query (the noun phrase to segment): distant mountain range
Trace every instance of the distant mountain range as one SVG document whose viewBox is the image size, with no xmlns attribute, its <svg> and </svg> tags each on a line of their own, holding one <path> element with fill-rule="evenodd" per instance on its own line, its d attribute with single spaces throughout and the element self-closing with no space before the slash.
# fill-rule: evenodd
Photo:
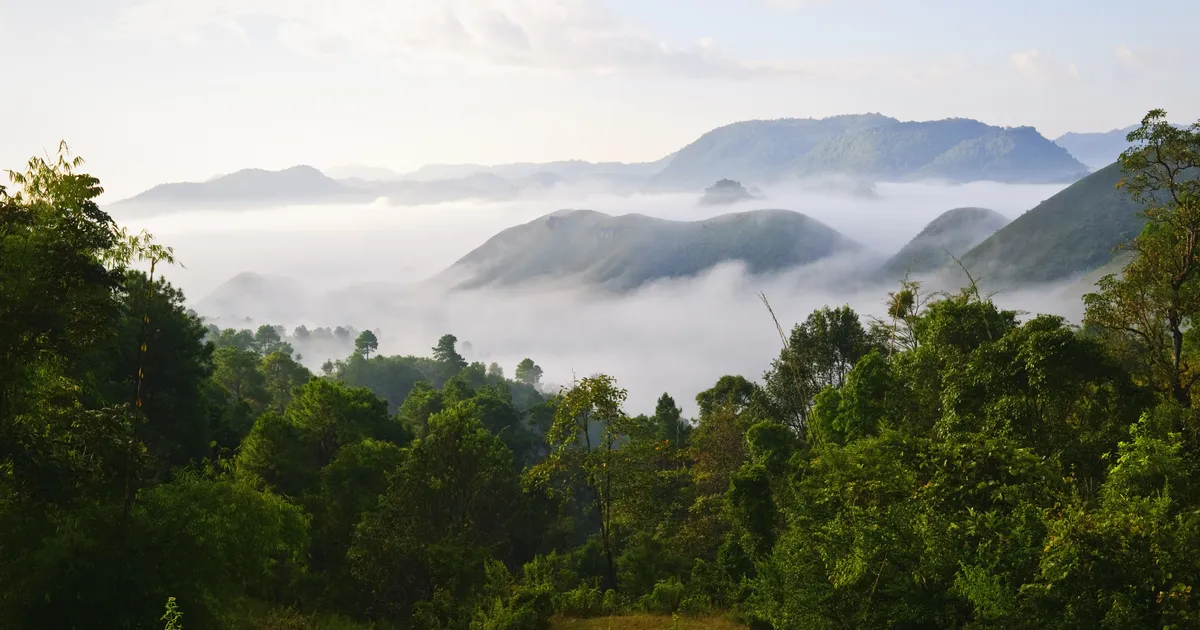
<svg viewBox="0 0 1200 630">
<path fill-rule="evenodd" d="M 344 197 L 352 191 L 342 184 L 328 177 L 314 167 L 301 165 L 278 171 L 270 171 L 259 169 L 246 169 L 227 175 L 218 176 L 202 182 L 167 183 L 156 186 L 128 200 L 123 203 L 195 203 L 206 204 L 309 201 Z"/>
<path fill-rule="evenodd" d="M 928 224 L 919 234 L 910 241 L 881 268 L 880 278 L 893 281 L 908 274 L 917 275 L 936 271 L 953 263 L 953 257 L 960 257 L 1009 223 L 1009 219 L 992 210 L 983 208 L 965 207 L 947 211 Z"/>
<path fill-rule="evenodd" d="M 1084 164 L 1093 169 L 1099 169 L 1116 162 L 1118 157 L 1130 146 L 1125 137 L 1138 125 L 1133 125 L 1125 128 L 1112 130 L 1107 132 L 1087 133 L 1069 132 L 1055 139 L 1054 143 L 1064 148 Z"/>
<path fill-rule="evenodd" d="M 862 250 L 860 245 L 827 226 L 804 215 L 786 210 L 762 210 L 728 214 L 702 221 L 672 221 L 635 214 L 615 216 L 588 210 L 570 210 L 557 212 L 501 232 L 458 261 L 434 281 L 455 288 L 469 288 L 568 283 L 619 291 L 630 290 L 655 280 L 693 276 L 724 262 L 741 261 L 752 274 L 768 273 L 810 263 L 836 254 Z"/>
<path fill-rule="evenodd" d="M 111 204 L 109 208 L 132 213 L 194 208 L 241 208 L 283 204 L 367 203 L 385 196 L 392 204 L 411 205 L 477 199 L 496 201 L 511 199 L 523 194 L 543 192 L 564 184 L 614 194 L 630 194 L 642 188 L 647 177 L 645 164 L 611 165 L 567 162 L 548 165 L 515 164 L 496 167 L 426 167 L 420 177 L 396 176 L 385 169 L 354 167 L 339 171 L 364 176 L 335 179 L 310 166 L 302 165 L 278 171 L 248 169 L 198 182 L 161 184 L 133 197 Z"/>
<path fill-rule="evenodd" d="M 923 122 L 903 122 L 877 113 L 816 119 L 759 120 L 735 123 L 710 131 L 679 151 L 666 167 L 651 180 L 657 187 L 696 187 L 721 178 L 758 182 L 806 178 L 834 173 L 853 174 L 891 181 L 933 178 L 955 181 L 986 180 L 1023 183 L 1069 181 L 1087 172 L 1087 168 L 1061 147 L 1044 138 L 1032 127 L 1000 128 L 965 118 Z"/>
<path fill-rule="evenodd" d="M 1119 157 L 1130 145 L 1126 138 L 1128 134 L 1140 125 L 1132 125 L 1127 127 L 1104 132 L 1090 133 L 1081 133 L 1069 132 L 1055 139 L 1056 144 L 1066 149 L 1075 157 L 1090 168 L 1099 169 L 1117 161 Z M 1182 128 L 1185 126 L 1176 124 L 1176 127 Z"/>
<path fill-rule="evenodd" d="M 623 194 L 641 191 L 700 191 L 714 181 L 731 178 L 748 184 L 825 181 L 832 176 L 850 177 L 860 190 L 869 190 L 871 181 L 938 179 L 956 182 L 983 180 L 1028 183 L 1071 181 L 1087 173 L 1087 167 L 1030 127 L 995 127 L 968 118 L 908 123 L 876 113 L 816 119 L 757 120 L 735 123 L 710 131 L 680 150 L 657 161 L 642 163 L 595 163 L 576 160 L 542 163 L 517 163 L 497 165 L 428 165 L 405 175 L 374 167 L 359 166 L 331 169 L 328 174 L 306 165 L 278 171 L 248 169 L 198 182 L 162 184 L 129 199 L 111 205 L 116 208 L 172 208 L 176 206 L 250 206 L 284 203 L 362 202 L 384 197 L 397 204 L 433 203 L 471 198 L 508 199 L 527 192 L 567 185 Z"/>
<path fill-rule="evenodd" d="M 1125 259 L 1113 249 L 1141 231 L 1140 206 L 1115 186 L 1122 176 L 1119 164 L 1111 164 L 1071 185 L 1010 222 L 1000 214 L 983 208 L 957 208 L 941 214 L 879 268 L 864 269 L 876 256 L 848 237 L 803 214 L 785 210 L 763 210 L 726 214 L 704 221 L 672 221 L 635 214 L 615 216 L 588 210 L 562 210 L 502 231 L 421 286 L 432 290 L 539 286 L 628 291 L 658 280 L 695 276 L 726 262 L 741 262 L 750 274 L 764 274 L 802 266 L 844 253 L 865 263 L 837 282 L 892 282 L 907 273 L 931 278 L 946 289 L 963 279 L 952 254 L 989 290 L 1076 280 L 1066 291 L 1083 292 L 1104 272 L 1118 270 Z M 250 303 L 267 312 L 279 305 L 288 310 L 313 301 L 295 282 L 242 273 L 195 306 L 205 315 L 238 315 Z M 358 299 L 385 300 L 397 288 L 368 292 L 350 290 L 334 301 L 341 304 Z"/>
</svg>

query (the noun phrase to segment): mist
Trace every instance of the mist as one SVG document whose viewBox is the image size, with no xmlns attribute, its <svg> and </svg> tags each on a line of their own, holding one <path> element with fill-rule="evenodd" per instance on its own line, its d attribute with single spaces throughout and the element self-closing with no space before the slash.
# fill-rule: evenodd
<svg viewBox="0 0 1200 630">
<path fill-rule="evenodd" d="M 567 190 L 513 201 L 394 206 L 385 199 L 362 205 L 293 206 L 241 211 L 189 211 L 118 222 L 153 232 L 159 242 L 174 247 L 181 264 L 164 273 L 195 305 L 235 274 L 250 272 L 289 279 L 298 293 L 264 313 L 250 294 L 238 312 L 200 312 L 201 316 L 236 315 L 240 320 L 219 319 L 217 325 L 243 327 L 261 323 L 316 326 L 350 325 L 379 331 L 381 353 L 427 355 L 440 334 L 455 333 L 468 360 L 499 363 L 508 375 L 522 358 L 530 357 L 543 367 L 548 388 L 596 373 L 612 374 L 629 391 L 628 412 L 652 412 L 656 397 L 668 391 L 690 416 L 695 414 L 694 396 L 728 373 L 758 380 L 781 350 L 781 340 L 757 293 L 765 293 L 785 330 L 820 306 L 848 304 L 865 316 L 881 315 L 888 287 L 843 283 L 846 272 L 863 260 L 829 259 L 769 277 L 747 275 L 739 263 L 723 264 L 698 277 L 654 283 L 622 295 L 600 294 L 583 288 L 568 290 L 520 289 L 443 292 L 419 285 L 500 231 L 560 209 L 590 209 L 613 214 L 638 213 L 671 220 L 694 220 L 760 208 L 783 208 L 807 214 L 868 247 L 872 261 L 894 253 L 943 211 L 962 206 L 988 207 L 1012 219 L 1062 189 L 1065 185 L 1008 185 L 984 182 L 951 186 L 923 183 L 877 184 L 875 199 L 807 190 L 797 186 L 766 191 L 763 198 L 726 206 L 700 206 L 694 194 L 632 195 L 572 194 Z M 996 301 L 1006 308 L 1078 317 L 1078 301 L 1065 284 L 996 295 Z M 329 357 L 304 356 L 305 363 L 314 367 Z"/>
</svg>

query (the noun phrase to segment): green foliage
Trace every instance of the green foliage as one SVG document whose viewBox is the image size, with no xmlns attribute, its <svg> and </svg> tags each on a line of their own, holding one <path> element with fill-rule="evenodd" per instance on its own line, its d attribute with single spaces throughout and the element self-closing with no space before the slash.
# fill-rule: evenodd
<svg viewBox="0 0 1200 630">
<path fill-rule="evenodd" d="M 457 407 L 432 416 L 428 435 L 414 442 L 406 459 L 379 500 L 379 506 L 366 514 L 358 527 L 348 555 L 353 575 L 369 588 L 375 613 L 406 614 L 418 604 L 440 592 L 450 598 L 468 598 L 481 587 L 480 570 L 488 558 L 505 555 L 510 542 L 511 528 L 520 503 L 520 491 L 511 453 L 500 440 L 486 431 L 476 416 Z"/>
<path fill-rule="evenodd" d="M 514 374 L 517 381 L 530 385 L 537 385 L 540 381 L 543 372 L 541 368 L 534 363 L 531 359 L 525 358 L 516 366 Z"/>
<path fill-rule="evenodd" d="M 365 358 L 369 358 L 370 353 L 377 351 L 379 342 L 375 334 L 371 330 L 366 330 L 359 334 L 355 341 L 355 350 Z"/>
<path fill-rule="evenodd" d="M 672 396 L 663 393 L 649 416 L 625 413 L 626 392 L 605 374 L 584 379 L 549 399 L 537 391 L 542 369 L 526 358 L 510 382 L 498 367 L 465 361 L 452 334 L 441 337 L 432 357 L 376 357 L 378 339 L 346 327 L 239 330 L 202 326 L 176 290 L 153 274 L 174 255 L 146 234 L 128 235 L 94 206 L 100 185 L 64 153 L 55 161 L 34 160 L 0 200 L 0 508 L 0 627 L 188 628 L 529 630 L 610 622 L 586 618 L 642 610 L 658 616 L 628 616 L 628 624 L 685 625 L 682 615 L 728 615 L 757 628 L 1187 628 L 1200 626 L 1192 590 L 1200 581 L 1200 417 L 1193 408 L 1193 224 L 1198 181 L 1181 172 L 1194 167 L 1200 129 L 1164 128 L 1161 112 L 1150 112 L 1124 159 L 1128 188 L 1148 210 L 1124 275 L 1107 279 L 1087 302 L 1088 326 L 1080 331 L 1055 316 L 1022 316 L 999 308 L 971 282 L 961 293 L 928 295 L 907 279 L 887 300 L 887 318 L 866 327 L 849 307 L 819 309 L 792 330 L 761 384 L 727 375 L 696 397 L 700 417 L 686 420 Z M 336 348 L 343 358 L 315 379 L 293 356 L 293 346 Z M 943 141 L 916 129 L 861 143 L 921 147 Z M 949 152 L 967 161 L 987 158 L 1008 136 L 987 137 Z"/>
<path fill-rule="evenodd" d="M 437 344 L 433 349 L 433 358 L 437 361 L 445 365 L 449 376 L 456 374 L 458 370 L 467 367 L 467 361 L 456 351 L 457 338 L 451 334 L 447 334 L 440 337 Z"/>
<path fill-rule="evenodd" d="M 176 601 L 174 597 L 168 597 L 165 607 L 165 612 L 161 619 L 165 623 L 164 630 L 183 630 L 181 619 L 183 615 L 178 609 Z"/>
<path fill-rule="evenodd" d="M 833 309 L 826 307 L 812 313 L 805 322 L 794 327 L 781 353 L 765 376 L 765 391 L 769 412 L 800 432 L 807 425 L 814 397 L 826 386 L 840 387 L 854 364 L 871 349 L 870 339 L 857 314 L 848 305 Z"/>
</svg>

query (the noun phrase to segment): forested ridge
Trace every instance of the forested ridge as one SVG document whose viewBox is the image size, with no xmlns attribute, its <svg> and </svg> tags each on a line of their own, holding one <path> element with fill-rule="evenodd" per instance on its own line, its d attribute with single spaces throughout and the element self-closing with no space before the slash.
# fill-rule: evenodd
<svg viewBox="0 0 1200 630">
<path fill-rule="evenodd" d="M 0 627 L 16 629 L 73 628 L 529 630 L 635 613 L 672 628 L 693 617 L 764 630 L 843 628 L 1200 628 L 1200 603 L 1190 599 L 1200 577 L 1200 420 L 1196 408 L 1200 348 L 1191 323 L 1200 313 L 1200 124 L 1179 130 L 1156 109 L 1131 134 L 1121 187 L 1142 206 L 1147 227 L 1129 245 L 1130 263 L 1087 295 L 1084 324 L 1002 309 L 973 282 L 957 293 L 931 293 L 908 279 L 882 300 L 879 319 L 831 304 L 780 334 L 782 349 L 759 380 L 730 374 L 696 397 L 699 417 L 688 420 L 668 393 L 648 415 L 626 409 L 623 385 L 601 373 L 549 392 L 532 358 L 510 367 L 469 361 L 451 333 L 432 341 L 429 356 L 381 356 L 375 330 L 219 329 L 196 316 L 161 275 L 175 254 L 149 234 L 123 231 L 95 203 L 101 184 L 61 147 L 57 159 L 33 158 L 0 195 Z M 312 374 L 300 361 L 301 348 L 343 348 L 344 356 Z"/>
</svg>

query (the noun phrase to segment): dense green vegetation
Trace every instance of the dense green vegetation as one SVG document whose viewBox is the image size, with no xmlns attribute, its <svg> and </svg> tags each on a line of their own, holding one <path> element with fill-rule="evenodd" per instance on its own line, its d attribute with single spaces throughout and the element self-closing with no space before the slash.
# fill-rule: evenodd
<svg viewBox="0 0 1200 630">
<path fill-rule="evenodd" d="M 517 285 L 536 282 L 580 283 L 616 291 L 630 290 L 655 280 L 697 275 L 722 262 L 743 261 L 751 274 L 783 270 L 862 247 L 831 228 L 802 214 L 784 210 L 760 210 L 727 214 L 701 221 L 671 221 L 638 214 L 615 216 L 588 210 L 558 211 L 533 221 L 504 230 L 456 262 L 440 279 L 464 288 L 492 285 Z"/>
<path fill-rule="evenodd" d="M 855 174 L 892 179 L 940 178 L 955 181 L 991 180 L 1009 182 L 1042 182 L 1071 180 L 1088 172 L 1086 167 L 1031 127 L 1002 128 L 967 119 L 904 122 L 877 114 L 835 116 L 823 119 L 792 119 L 747 121 L 727 125 L 709 132 L 679 151 L 652 181 L 656 186 L 694 188 L 724 177 L 750 182 L 787 177 L 811 177 L 834 173 Z"/>
<path fill-rule="evenodd" d="M 918 274 L 936 271 L 953 263 L 953 258 L 962 256 L 970 249 L 1001 229 L 1009 222 L 1007 218 L 994 211 L 984 208 L 964 207 L 946 211 L 927 225 L 895 255 L 881 267 L 880 276 L 885 279 L 894 281 L 904 277 L 907 273 Z"/>
<path fill-rule="evenodd" d="M 822 308 L 782 335 L 783 347 L 759 383 L 729 374 L 697 396 L 698 418 L 688 420 L 668 393 L 650 414 L 632 415 L 614 378 L 595 374 L 557 393 L 538 390 L 541 368 L 525 359 L 507 379 L 501 366 L 472 363 L 449 333 L 435 341 L 428 357 L 380 357 L 375 333 L 360 331 L 346 357 L 314 376 L 296 362 L 290 340 L 271 325 L 248 331 L 207 328 L 158 275 L 174 254 L 145 234 L 128 235 L 94 205 L 100 184 L 64 154 L 55 163 L 34 159 L 0 198 L 0 481 L 0 624 L 7 628 L 397 628 L 471 630 L 614 627 L 887 628 L 1190 628 L 1200 626 L 1200 607 L 1190 599 L 1200 577 L 1200 420 L 1195 407 L 1200 361 L 1192 320 L 1200 314 L 1200 181 L 1186 173 L 1200 167 L 1200 125 L 1181 132 L 1153 111 L 1134 134 L 1147 147 L 1124 155 L 1125 188 L 1143 207 L 1146 227 L 1130 245 L 1130 262 L 1087 297 L 1082 330 L 1050 315 L 1020 317 L 968 288 L 934 296 L 907 280 L 886 299 L 886 318 L 865 323 L 850 307 Z"/>
</svg>

